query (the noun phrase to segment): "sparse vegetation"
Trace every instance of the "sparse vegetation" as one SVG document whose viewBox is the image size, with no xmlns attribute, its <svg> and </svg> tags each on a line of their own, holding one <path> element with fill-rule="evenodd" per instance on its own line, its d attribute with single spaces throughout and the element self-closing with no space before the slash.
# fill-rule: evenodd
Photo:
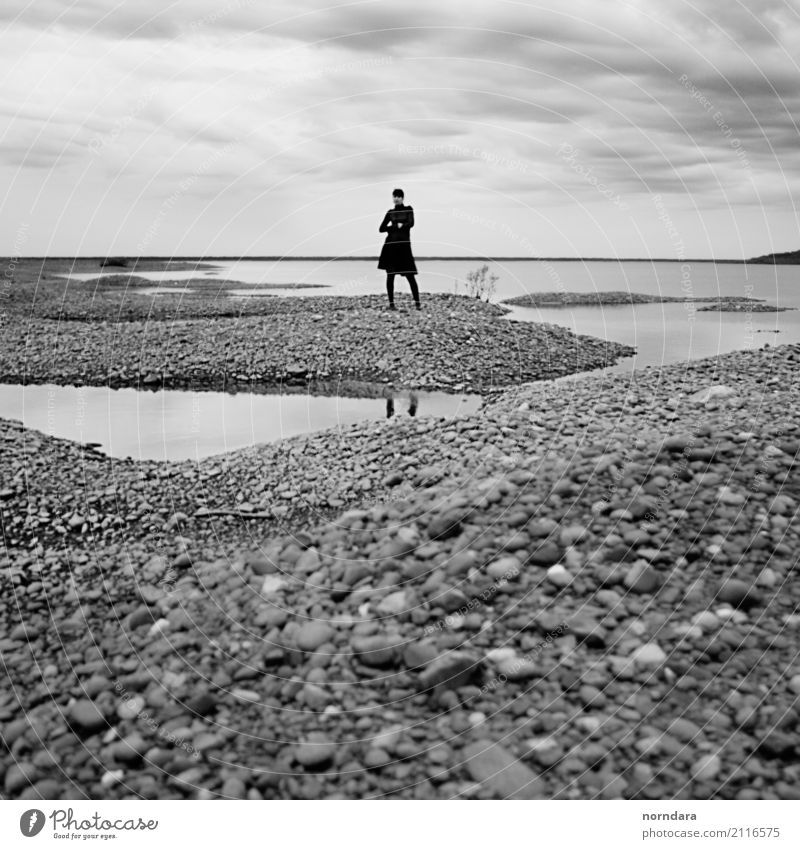
<svg viewBox="0 0 800 849">
<path fill-rule="evenodd" d="M 496 290 L 496 286 L 499 276 L 490 271 L 488 264 L 484 264 L 466 275 L 467 292 L 469 296 L 489 302 L 494 295 Z"/>
</svg>

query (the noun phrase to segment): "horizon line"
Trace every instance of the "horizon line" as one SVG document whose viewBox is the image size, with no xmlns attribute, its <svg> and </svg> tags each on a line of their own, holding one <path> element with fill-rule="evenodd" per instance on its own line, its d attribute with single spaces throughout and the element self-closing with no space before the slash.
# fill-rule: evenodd
<svg viewBox="0 0 800 849">
<path fill-rule="evenodd" d="M 246 255 L 190 256 L 137 256 L 119 255 L 115 257 L 95 255 L 46 255 L 44 256 L 17 256 L 16 260 L 89 260 L 108 261 L 112 259 L 121 259 L 134 261 L 195 262 L 231 261 L 377 261 L 379 256 L 287 255 L 270 255 L 250 256 Z M 587 257 L 542 256 L 538 257 L 526 256 L 453 256 L 415 256 L 416 261 L 467 261 L 514 262 L 521 261 L 540 262 L 545 261 L 556 262 L 648 262 L 697 263 L 775 264 L 765 258 L 759 257 L 739 259 L 729 258 L 681 258 L 655 257 Z M 769 253 L 766 257 L 777 256 Z"/>
</svg>

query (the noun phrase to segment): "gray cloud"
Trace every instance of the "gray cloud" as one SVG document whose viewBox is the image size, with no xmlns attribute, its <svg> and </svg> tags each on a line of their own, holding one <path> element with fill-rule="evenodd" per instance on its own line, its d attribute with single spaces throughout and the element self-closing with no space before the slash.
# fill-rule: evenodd
<svg viewBox="0 0 800 849">
<path fill-rule="evenodd" d="M 425 185 L 436 186 L 435 200 L 445 206 L 482 191 L 488 205 L 506 197 L 507 215 L 516 216 L 516 201 L 545 210 L 596 208 L 601 219 L 608 204 L 584 171 L 631 204 L 648 204 L 651 192 L 674 197 L 676 203 L 715 211 L 731 204 L 763 204 L 765 216 L 787 228 L 800 164 L 797 121 L 800 116 L 800 20 L 782 0 L 730 4 L 717 0 L 678 4 L 543 0 L 535 5 L 493 0 L 407 0 L 401 5 L 369 0 L 332 5 L 322 0 L 281 0 L 264 5 L 247 0 L 201 0 L 169 6 L 150 0 L 125 5 L 111 0 L 86 0 L 66 6 L 56 0 L 7 0 L 0 9 L 7 47 L 0 60 L 5 79 L 0 108 L 4 144 L 0 156 L 7 177 L 42 188 L 43 198 L 57 207 L 62 183 L 42 185 L 42 171 L 94 164 L 91 174 L 109 203 L 108 220 L 131 216 L 127 194 L 112 181 L 123 177 L 144 187 L 142 203 L 157 203 L 187 176 L 202 168 L 204 177 L 185 193 L 209 203 L 229 185 L 246 205 L 262 195 L 277 207 L 293 208 L 296 199 L 357 188 L 383 206 L 387 184 L 402 180 L 424 194 Z M 291 226 L 313 230 L 329 214 L 322 206 Z M 698 247 L 698 252 L 734 253 L 738 249 L 721 230 L 718 245 Z M 571 144 L 577 153 L 573 164 L 556 155 L 560 145 Z M 289 234 L 298 244 L 308 237 L 298 228 Z M 233 144 L 228 154 L 214 159 L 214 152 Z M 260 248 L 280 252 L 280 244 Z"/>
</svg>

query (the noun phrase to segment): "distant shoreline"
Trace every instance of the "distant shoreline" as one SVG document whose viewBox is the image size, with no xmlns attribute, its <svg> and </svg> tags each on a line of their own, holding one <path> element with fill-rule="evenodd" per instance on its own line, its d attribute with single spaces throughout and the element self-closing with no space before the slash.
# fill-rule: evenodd
<svg viewBox="0 0 800 849">
<path fill-rule="evenodd" d="M 761 259 L 713 259 L 635 258 L 581 257 L 479 256 L 416 256 L 417 261 L 527 262 L 609 262 L 626 263 L 630 262 L 683 264 L 691 263 L 738 264 L 752 264 L 765 265 L 794 263 L 775 263 Z M 178 256 L 159 256 L 121 257 L 133 261 L 160 261 L 171 263 L 191 261 L 196 262 L 215 262 L 268 261 L 305 262 L 372 261 L 377 262 L 378 256 Z M 50 261 L 59 260 L 105 260 L 104 256 L 20 256 L 15 259 Z"/>
</svg>

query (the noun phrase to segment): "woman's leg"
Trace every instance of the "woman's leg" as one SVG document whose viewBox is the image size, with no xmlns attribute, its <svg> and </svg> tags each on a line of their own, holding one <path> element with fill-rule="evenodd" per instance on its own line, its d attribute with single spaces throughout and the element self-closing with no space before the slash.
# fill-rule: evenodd
<svg viewBox="0 0 800 849">
<path fill-rule="evenodd" d="M 386 281 L 386 285 L 387 293 L 390 305 L 390 308 L 394 308 L 394 283 L 395 273 L 387 273 Z"/>
<path fill-rule="evenodd" d="M 405 275 L 408 281 L 414 301 L 418 309 L 420 308 L 420 303 L 419 292 L 416 280 L 416 277 L 414 273 L 410 273 Z"/>
</svg>

